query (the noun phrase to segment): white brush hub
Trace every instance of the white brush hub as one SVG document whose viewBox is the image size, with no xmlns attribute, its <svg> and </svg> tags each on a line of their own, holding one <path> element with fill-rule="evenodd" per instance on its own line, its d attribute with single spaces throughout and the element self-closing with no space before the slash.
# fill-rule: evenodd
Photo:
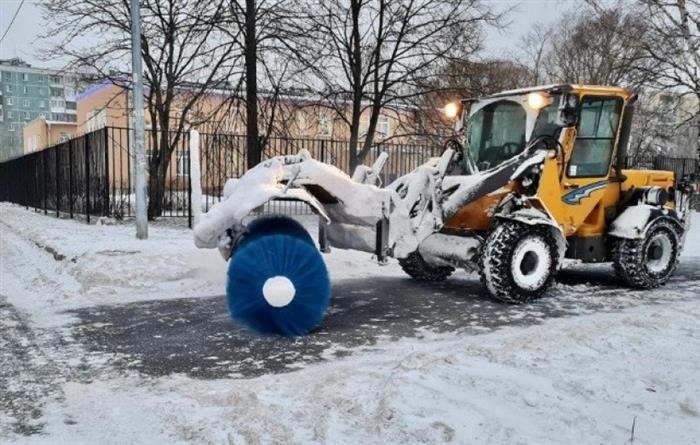
<svg viewBox="0 0 700 445">
<path fill-rule="evenodd" d="M 293 300 L 296 292 L 294 285 L 287 277 L 281 276 L 277 276 L 267 279 L 263 286 L 262 292 L 265 299 L 271 306 L 278 308 L 286 306 Z"/>
</svg>

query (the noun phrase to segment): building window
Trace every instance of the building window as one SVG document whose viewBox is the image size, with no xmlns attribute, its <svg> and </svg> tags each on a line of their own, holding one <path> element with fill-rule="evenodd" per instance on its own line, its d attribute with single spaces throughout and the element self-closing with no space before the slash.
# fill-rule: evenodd
<svg viewBox="0 0 700 445">
<path fill-rule="evenodd" d="M 60 84 L 64 81 L 63 80 L 62 76 L 51 75 L 49 78 L 50 83 L 55 84 Z"/>
<path fill-rule="evenodd" d="M 10 97 L 8 97 L 7 100 L 7 104 L 10 105 L 14 105 L 14 98 Z"/>
<path fill-rule="evenodd" d="M 30 118 L 30 112 L 26 111 L 24 113 L 24 118 L 25 120 L 29 120 Z"/>
<path fill-rule="evenodd" d="M 14 113 L 11 111 L 7 111 L 6 114 L 6 118 L 9 119 L 13 119 L 14 117 Z"/>
<path fill-rule="evenodd" d="M 380 114 L 377 122 L 376 133 L 381 136 L 385 138 L 390 136 L 390 124 L 389 117 L 385 115 Z"/>
<path fill-rule="evenodd" d="M 28 99 L 24 99 L 23 102 L 23 106 L 25 107 L 29 107 L 30 105 L 30 100 Z"/>
<path fill-rule="evenodd" d="M 29 92 L 29 87 L 25 86 L 23 88 L 23 92 L 24 94 L 28 94 Z"/>
<path fill-rule="evenodd" d="M 69 110 L 76 110 L 76 102 L 69 101 L 65 101 L 65 108 Z"/>
<path fill-rule="evenodd" d="M 40 100 L 39 102 L 39 106 L 40 108 L 44 108 L 45 106 L 45 102 L 44 100 Z"/>
<path fill-rule="evenodd" d="M 183 152 L 178 155 L 177 172 L 177 176 L 189 176 L 190 171 L 189 170 L 190 165 L 189 164 L 189 152 Z"/>
<path fill-rule="evenodd" d="M 3 80 L 7 81 L 11 81 L 12 79 L 12 73 L 10 72 L 3 71 L 2 74 Z"/>
<path fill-rule="evenodd" d="M 318 120 L 318 137 L 331 137 L 332 133 L 332 122 L 328 113 L 324 111 L 319 113 Z"/>
<path fill-rule="evenodd" d="M 59 136 L 58 141 L 60 143 L 68 141 L 70 139 L 70 135 L 62 132 Z"/>
<path fill-rule="evenodd" d="M 13 85 L 6 85 L 6 91 L 11 93 L 12 91 L 13 93 Z"/>
<path fill-rule="evenodd" d="M 28 73 L 22 73 L 22 79 L 23 81 L 27 81 L 29 80 L 29 76 Z"/>
<path fill-rule="evenodd" d="M 64 95 L 64 90 L 61 88 L 56 88 L 52 87 L 51 86 L 50 91 L 51 96 L 56 97 L 63 97 Z"/>
<path fill-rule="evenodd" d="M 9 123 L 9 128 L 7 129 L 11 132 L 12 132 L 16 131 L 16 127 L 15 123 Z"/>
</svg>

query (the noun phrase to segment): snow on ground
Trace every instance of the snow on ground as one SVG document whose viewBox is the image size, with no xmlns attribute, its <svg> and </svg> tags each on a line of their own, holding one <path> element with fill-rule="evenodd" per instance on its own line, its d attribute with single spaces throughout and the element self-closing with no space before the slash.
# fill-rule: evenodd
<svg viewBox="0 0 700 445">
<path fill-rule="evenodd" d="M 558 285 L 546 305 L 571 308 L 569 316 L 545 318 L 533 324 L 478 330 L 423 329 L 420 335 L 396 338 L 389 335 L 340 359 L 336 345 L 327 348 L 325 361 L 251 378 L 195 378 L 185 373 L 153 375 L 115 366 L 112 353 L 91 353 L 76 332 L 75 313 L 66 310 L 110 307 L 132 302 L 170 300 L 186 297 L 208 302 L 212 296 L 223 295 L 225 265 L 216 251 L 195 249 L 190 230 L 168 221 L 152 224 L 148 241 L 136 241 L 131 224 L 93 225 L 45 216 L 7 203 L 0 206 L 0 442 L 33 443 L 418 443 L 629 443 L 634 422 L 634 444 L 693 444 L 700 438 L 700 385 L 697 376 L 700 360 L 700 269 L 700 217 L 697 213 L 681 261 L 680 278 L 657 291 L 644 294 L 595 285 L 596 274 L 586 281 Z M 326 257 L 334 284 L 382 279 L 406 285 L 398 265 L 375 266 L 368 254 L 335 250 Z M 575 303 L 604 297 L 612 302 L 603 310 Z M 476 277 L 460 273 L 458 284 L 474 290 Z M 278 342 L 292 349 L 299 343 L 273 340 L 251 343 L 251 348 Z M 109 336 L 116 328 L 107 323 L 90 327 Z M 517 307 L 516 317 L 527 315 L 528 307 Z M 372 296 L 400 300 L 403 296 L 389 294 Z M 426 292 L 426 287 L 415 285 L 415 293 Z M 477 301 L 484 296 L 464 295 Z"/>
</svg>

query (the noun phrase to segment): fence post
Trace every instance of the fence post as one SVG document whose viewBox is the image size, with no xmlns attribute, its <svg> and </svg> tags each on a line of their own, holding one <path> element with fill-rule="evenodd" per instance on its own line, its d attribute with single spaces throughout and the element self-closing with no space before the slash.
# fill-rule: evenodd
<svg viewBox="0 0 700 445">
<path fill-rule="evenodd" d="M 25 179 L 25 185 L 26 183 L 25 192 L 25 200 L 26 210 L 30 209 L 29 208 L 29 200 L 31 195 L 30 190 L 31 190 L 30 185 L 30 181 Z M 25 168 L 22 169 L 27 172 L 26 166 L 25 164 Z M 2 175 L 6 177 L 6 172 Z M 29 158 L 25 158 L 25 160 L 27 159 Z"/>
<path fill-rule="evenodd" d="M 69 209 L 69 213 L 71 220 L 73 217 L 73 181 L 72 183 L 73 175 L 73 139 L 71 138 L 68 142 L 68 168 L 69 172 L 68 181 L 68 195 Z"/>
<path fill-rule="evenodd" d="M 320 153 L 321 159 L 320 157 L 320 162 L 326 162 L 326 141 L 327 140 L 323 139 L 321 141 L 321 148 Z"/>
<path fill-rule="evenodd" d="M 46 149 L 42 150 L 42 164 L 43 174 L 42 178 L 43 188 L 43 196 L 44 212 L 47 216 L 47 165 L 46 167 L 47 162 Z"/>
<path fill-rule="evenodd" d="M 85 136 L 84 152 L 85 162 L 85 207 L 87 222 L 89 225 L 90 221 L 90 166 L 89 161 L 90 145 L 90 139 L 91 133 L 87 133 Z"/>
<path fill-rule="evenodd" d="M 55 194 L 56 198 L 55 197 L 56 207 L 56 218 L 60 217 L 60 158 L 60 152 L 59 145 L 53 149 L 55 153 L 55 158 L 56 180 L 56 190 Z"/>
<path fill-rule="evenodd" d="M 189 215 L 188 224 L 190 228 L 197 224 L 201 218 L 202 206 L 201 168 L 200 161 L 200 136 L 198 131 L 193 129 L 189 134 L 188 178 L 189 188 Z"/>
<path fill-rule="evenodd" d="M 102 212 L 103 216 L 108 216 L 110 213 L 110 195 L 109 191 L 110 187 L 109 162 L 108 137 L 108 127 L 105 126 L 100 133 L 102 137 L 103 146 L 105 162 L 105 181 L 103 193 L 103 203 L 104 207 Z"/>
<path fill-rule="evenodd" d="M 188 186 L 187 190 L 188 194 L 188 228 L 192 229 L 192 217 L 193 219 L 192 210 L 192 169 L 191 171 L 192 164 L 192 160 L 191 162 L 193 152 L 192 148 L 193 142 L 192 131 L 195 131 L 190 129 L 190 135 L 188 143 L 189 145 L 188 149 L 187 162 L 187 178 Z"/>
</svg>

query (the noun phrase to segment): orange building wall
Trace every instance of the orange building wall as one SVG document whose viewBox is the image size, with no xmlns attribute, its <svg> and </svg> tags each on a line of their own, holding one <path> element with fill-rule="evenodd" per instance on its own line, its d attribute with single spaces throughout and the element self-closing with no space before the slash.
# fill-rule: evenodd
<svg viewBox="0 0 700 445">
<path fill-rule="evenodd" d="M 71 138 L 75 136 L 77 132 L 77 126 L 72 123 L 46 121 L 45 118 L 37 118 L 26 125 L 23 131 L 24 145 L 24 153 L 28 153 L 44 149 L 50 146 L 60 143 L 62 137 L 66 137 Z"/>
</svg>

